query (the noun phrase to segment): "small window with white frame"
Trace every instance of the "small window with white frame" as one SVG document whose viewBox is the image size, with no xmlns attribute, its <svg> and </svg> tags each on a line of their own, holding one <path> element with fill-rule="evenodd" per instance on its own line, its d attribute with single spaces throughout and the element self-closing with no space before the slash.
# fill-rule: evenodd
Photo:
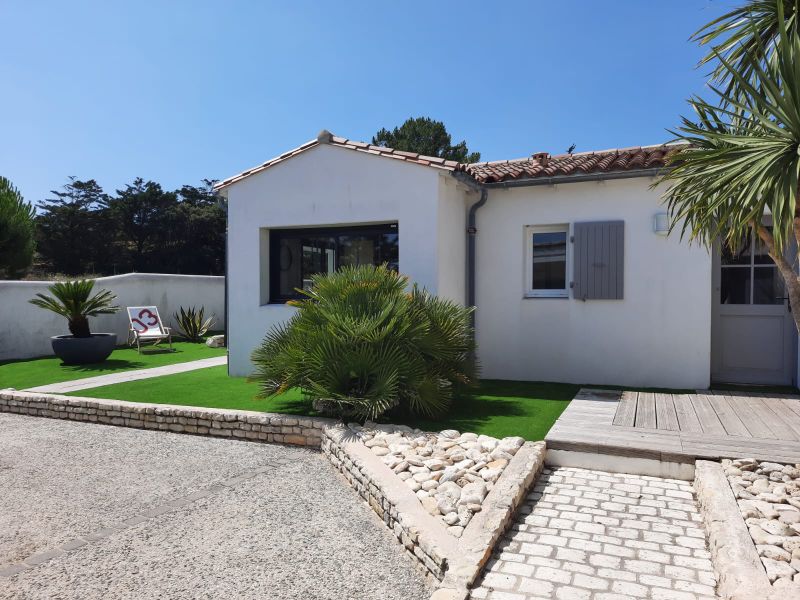
<svg viewBox="0 0 800 600">
<path fill-rule="evenodd" d="M 567 270 L 569 249 L 569 224 L 536 226 L 525 226 L 526 262 L 526 297 L 568 297 L 568 277 Z"/>
</svg>

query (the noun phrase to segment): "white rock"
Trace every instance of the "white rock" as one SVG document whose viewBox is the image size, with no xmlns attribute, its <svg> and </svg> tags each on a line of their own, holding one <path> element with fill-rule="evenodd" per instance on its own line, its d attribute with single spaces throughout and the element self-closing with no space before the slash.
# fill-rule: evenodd
<svg viewBox="0 0 800 600">
<path fill-rule="evenodd" d="M 483 482 L 475 482 L 467 485 L 462 488 L 460 497 L 457 504 L 462 505 L 473 504 L 481 504 L 487 493 L 487 485 Z"/>
<path fill-rule="evenodd" d="M 425 466 L 432 471 L 443 470 L 448 464 L 443 460 L 436 458 L 425 461 Z"/>
<path fill-rule="evenodd" d="M 458 515 L 454 509 L 453 511 L 444 515 L 441 519 L 448 525 L 455 525 L 459 521 Z"/>
<path fill-rule="evenodd" d="M 465 471 L 456 467 L 451 466 L 446 468 L 442 473 L 442 475 L 439 480 L 441 484 L 450 481 L 455 481 L 463 475 Z"/>
<path fill-rule="evenodd" d="M 398 473 L 398 477 L 402 480 L 404 481 L 412 478 L 414 476 L 408 471 L 405 471 Z"/>
<path fill-rule="evenodd" d="M 513 455 L 499 447 L 493 450 L 488 456 L 493 460 L 499 460 L 501 459 L 509 461 L 513 458 Z"/>
<path fill-rule="evenodd" d="M 388 446 L 390 452 L 394 454 L 402 454 L 412 448 L 411 444 L 403 443 L 393 443 Z"/>
<path fill-rule="evenodd" d="M 402 461 L 396 465 L 392 470 L 396 473 L 400 473 L 407 470 L 410 466 L 408 462 L 406 461 Z"/>
<path fill-rule="evenodd" d="M 480 473 L 481 477 L 486 481 L 493 482 L 499 478 L 502 473 L 502 469 L 484 468 Z"/>
<path fill-rule="evenodd" d="M 436 516 L 440 515 L 436 500 L 429 496 L 421 499 L 421 503 L 423 507 L 426 511 L 432 515 Z"/>
<path fill-rule="evenodd" d="M 478 441 L 482 450 L 486 452 L 489 452 L 495 449 L 499 443 L 497 439 L 487 436 L 482 435 L 478 437 Z"/>
<path fill-rule="evenodd" d="M 394 467 L 404 462 L 402 458 L 392 454 L 390 454 L 383 457 L 382 460 L 389 468 L 394 469 Z"/>
<path fill-rule="evenodd" d="M 430 472 L 420 472 L 413 475 L 413 480 L 421 484 L 432 479 Z"/>
<path fill-rule="evenodd" d="M 459 438 L 460 434 L 458 431 L 450 429 L 451 430 L 445 430 L 441 431 L 439 435 L 447 439 L 454 440 L 458 438 Z"/>
<path fill-rule="evenodd" d="M 437 489 L 437 497 L 444 497 L 450 499 L 454 503 L 458 501 L 462 493 L 462 488 L 453 481 L 447 481 L 449 482 L 440 483 Z"/>
<path fill-rule="evenodd" d="M 438 482 L 432 479 L 429 480 L 421 483 L 421 489 L 430 492 L 438 487 Z"/>
<path fill-rule="evenodd" d="M 769 534 L 780 536 L 786 536 L 797 535 L 797 532 L 788 525 L 776 520 L 765 520 L 760 525 L 761 528 Z"/>
<path fill-rule="evenodd" d="M 458 519 L 458 524 L 464 528 L 470 521 L 473 515 L 472 511 L 471 511 L 464 505 L 458 507 L 457 511 Z"/>
<path fill-rule="evenodd" d="M 772 582 L 781 577 L 791 577 L 797 572 L 788 563 L 767 558 L 762 558 L 762 562 L 766 570 L 768 578 Z"/>
<path fill-rule="evenodd" d="M 408 479 L 404 482 L 411 488 L 411 490 L 415 492 L 419 490 L 420 490 L 421 486 L 420 483 L 419 483 L 412 478 L 413 479 Z"/>
<path fill-rule="evenodd" d="M 375 446 L 371 448 L 372 452 L 377 456 L 384 456 L 388 454 L 390 452 L 388 448 L 380 446 Z"/>
<path fill-rule="evenodd" d="M 756 547 L 760 556 L 770 559 L 778 561 L 790 562 L 791 558 L 791 554 L 785 550 L 776 546 L 768 545 L 757 545 Z"/>
<path fill-rule="evenodd" d="M 421 500 L 426 499 L 424 498 L 429 498 L 430 496 L 429 492 L 420 489 L 415 492 L 416 496 Z"/>
<path fill-rule="evenodd" d="M 768 474 L 774 471 L 782 472 L 785 466 L 781 464 L 770 462 L 761 462 L 758 466 L 758 470 L 763 473 Z"/>
<path fill-rule="evenodd" d="M 457 507 L 449 498 L 445 497 L 437 496 L 437 506 L 440 513 L 444 515 L 453 514 L 457 516 Z"/>
<path fill-rule="evenodd" d="M 214 335 L 207 338 L 205 342 L 205 346 L 212 348 L 219 348 L 224 347 L 225 343 L 225 335 Z"/>
</svg>

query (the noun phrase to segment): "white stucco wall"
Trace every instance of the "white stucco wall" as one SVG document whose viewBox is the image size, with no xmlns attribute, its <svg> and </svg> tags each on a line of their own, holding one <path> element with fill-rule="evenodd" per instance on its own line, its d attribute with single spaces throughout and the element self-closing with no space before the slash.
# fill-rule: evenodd
<svg viewBox="0 0 800 600">
<path fill-rule="evenodd" d="M 653 215 L 661 210 L 658 192 L 649 189 L 651 178 L 632 179 L 491 190 L 487 203 L 477 214 L 477 338 L 484 377 L 490 378 L 659 387 L 704 388 L 710 383 L 711 255 L 704 249 L 653 233 Z M 523 298 L 526 272 L 524 226 L 621 219 L 625 221 L 625 263 L 624 300 L 590 300 L 585 302 L 568 298 Z"/>
<path fill-rule="evenodd" d="M 115 315 L 105 315 L 90 319 L 90 327 L 93 332 L 112 332 L 117 334 L 119 344 L 125 344 L 128 328 L 128 320 L 124 310 L 126 306 L 153 305 L 157 306 L 162 319 L 168 326 L 173 325 L 172 315 L 181 307 L 204 306 L 206 315 L 216 317 L 215 329 L 224 330 L 224 277 L 162 274 L 133 273 L 122 275 L 97 278 L 94 290 L 107 289 L 117 295 L 115 302 L 122 310 Z M 47 288 L 54 282 L 42 281 L 0 281 L 0 360 L 52 355 L 50 336 L 69 334 L 65 318 L 35 306 L 27 302 L 38 293 L 48 293 Z"/>
<path fill-rule="evenodd" d="M 320 145 L 232 185 L 226 189 L 229 205 L 229 370 L 232 375 L 243 376 L 253 371 L 249 356 L 273 325 L 290 317 L 293 309 L 281 304 L 268 304 L 262 286 L 268 285 L 265 245 L 258 240 L 267 238 L 269 228 L 326 226 L 398 222 L 400 271 L 434 293 L 456 294 L 463 285 L 463 237 L 443 232 L 442 219 L 453 221 L 453 227 L 457 227 L 459 218 L 455 202 L 446 201 L 439 207 L 440 179 L 450 175 L 436 169 L 326 145 Z M 450 260 L 458 260 L 457 252 L 461 252 L 460 276 L 451 276 L 451 269 L 442 272 L 439 258 L 441 239 L 455 239 L 460 248 Z"/>
<path fill-rule="evenodd" d="M 478 194 L 467 189 L 453 178 L 454 177 L 440 177 L 438 207 L 437 228 L 438 250 L 438 294 L 464 305 L 466 300 L 466 220 L 468 202 L 477 200 Z"/>
</svg>

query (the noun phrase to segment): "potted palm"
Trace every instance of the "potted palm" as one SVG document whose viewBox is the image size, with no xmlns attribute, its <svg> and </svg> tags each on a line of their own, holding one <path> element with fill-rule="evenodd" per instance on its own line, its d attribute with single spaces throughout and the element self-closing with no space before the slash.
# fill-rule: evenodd
<svg viewBox="0 0 800 600">
<path fill-rule="evenodd" d="M 119 312 L 119 307 L 113 304 L 116 296 L 108 290 L 103 290 L 90 297 L 94 284 L 93 279 L 55 283 L 48 288 L 52 295 L 38 294 L 28 302 L 66 317 L 71 335 L 59 335 L 51 337 L 53 352 L 66 364 L 85 364 L 101 362 L 109 356 L 116 346 L 116 333 L 90 333 L 88 317 Z"/>
</svg>

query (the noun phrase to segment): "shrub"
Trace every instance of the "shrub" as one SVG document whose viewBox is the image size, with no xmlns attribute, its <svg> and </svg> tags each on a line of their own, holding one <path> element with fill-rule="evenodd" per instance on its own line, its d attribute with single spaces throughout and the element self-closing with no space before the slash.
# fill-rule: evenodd
<svg viewBox="0 0 800 600">
<path fill-rule="evenodd" d="M 20 192 L 4 177 L 0 176 L 0 277 L 15 278 L 24 273 L 32 263 L 35 249 L 34 234 L 34 226 L 35 210 L 31 204 L 25 202 Z"/>
<path fill-rule="evenodd" d="M 69 332 L 75 337 L 91 337 L 88 317 L 104 314 L 113 314 L 119 311 L 119 307 L 112 304 L 116 297 L 113 293 L 107 290 L 102 290 L 90 298 L 95 282 L 90 280 L 58 282 L 48 287 L 53 297 L 38 293 L 35 298 L 30 300 L 30 303 L 63 316 L 68 319 Z"/>
<path fill-rule="evenodd" d="M 311 288 L 302 300 L 290 302 L 299 309 L 287 323 L 272 328 L 252 357 L 256 370 L 250 379 L 260 384 L 260 397 L 265 398 L 299 386 L 307 396 L 334 406 L 339 414 L 372 420 L 393 407 L 430 417 L 444 413 L 450 405 L 455 385 L 472 383 L 473 375 L 473 334 L 470 321 L 471 310 L 432 295 L 416 286 L 407 292 L 407 278 L 384 266 L 344 267 L 334 274 L 313 276 Z"/>
<path fill-rule="evenodd" d="M 204 307 L 201 306 L 197 311 L 194 306 L 186 309 L 179 307 L 179 313 L 174 313 L 173 317 L 177 323 L 176 327 L 181 335 L 189 342 L 200 343 L 203 341 L 203 337 L 215 323 L 215 318 L 212 316 L 207 319 L 204 316 Z"/>
</svg>

